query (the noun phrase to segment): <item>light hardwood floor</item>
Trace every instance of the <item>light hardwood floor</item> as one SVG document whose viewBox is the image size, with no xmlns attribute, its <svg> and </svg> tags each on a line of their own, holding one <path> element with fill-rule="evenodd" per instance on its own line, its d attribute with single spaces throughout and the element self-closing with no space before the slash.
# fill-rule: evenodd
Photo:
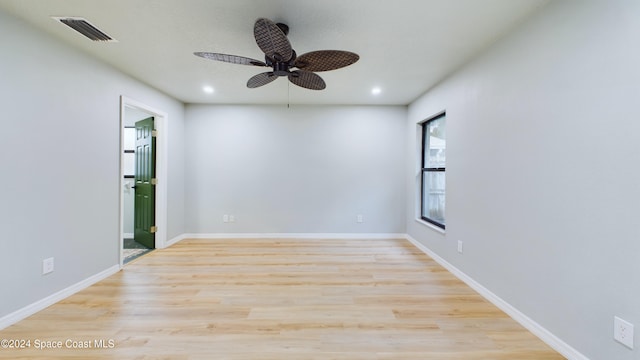
<svg viewBox="0 0 640 360">
<path fill-rule="evenodd" d="M 0 349 L 1 359 L 71 358 L 76 359 L 344 359 L 435 359 L 530 360 L 565 359 L 405 240 L 303 240 L 245 239 L 239 240 L 185 240 L 167 249 L 153 252 L 133 262 L 122 271 L 0 332 L 0 339 L 29 339 L 31 348 L 22 350 Z M 62 341 L 62 349 L 35 350 L 36 340 Z M 66 348 L 76 345 L 92 345 L 90 349 Z M 95 348 L 100 339 L 106 348 Z"/>
</svg>

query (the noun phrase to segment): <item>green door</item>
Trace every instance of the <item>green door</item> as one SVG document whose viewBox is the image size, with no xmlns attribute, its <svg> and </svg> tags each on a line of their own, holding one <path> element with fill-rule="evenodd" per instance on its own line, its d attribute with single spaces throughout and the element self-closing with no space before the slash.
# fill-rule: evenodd
<svg viewBox="0 0 640 360">
<path fill-rule="evenodd" d="M 155 175 L 155 148 L 154 117 L 135 122 L 136 135 L 135 154 L 135 219 L 134 240 L 137 242 L 150 248 L 155 248 L 155 186 L 156 182 Z"/>
</svg>

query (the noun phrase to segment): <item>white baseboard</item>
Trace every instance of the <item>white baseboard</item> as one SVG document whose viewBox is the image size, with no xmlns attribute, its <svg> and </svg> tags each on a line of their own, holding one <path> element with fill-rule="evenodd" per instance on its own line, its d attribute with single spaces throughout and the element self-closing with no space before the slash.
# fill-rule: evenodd
<svg viewBox="0 0 640 360">
<path fill-rule="evenodd" d="M 169 247 L 187 238 L 189 234 L 183 234 L 169 240 L 164 244 L 163 248 Z"/>
<path fill-rule="evenodd" d="M 459 279 L 476 291 L 482 296 L 504 312 L 548 345 L 570 360 L 590 360 L 587 357 L 556 336 L 548 330 L 533 320 L 504 300 L 486 288 L 469 276 L 419 242 L 409 235 L 405 233 L 405 238 Z"/>
<path fill-rule="evenodd" d="M 287 239 L 405 239 L 407 234 L 401 233 L 215 233 L 203 234 L 191 233 L 182 235 L 180 240 L 188 238 L 193 239 L 272 239 L 276 238 Z"/>
<path fill-rule="evenodd" d="M 134 237 L 134 233 L 124 233 L 123 236 L 124 239 L 133 239 Z"/>
<path fill-rule="evenodd" d="M 120 270 L 119 264 L 118 264 L 73 285 L 34 303 L 0 318 L 0 330 L 4 329 L 62 300 L 98 282 L 116 273 Z"/>
</svg>

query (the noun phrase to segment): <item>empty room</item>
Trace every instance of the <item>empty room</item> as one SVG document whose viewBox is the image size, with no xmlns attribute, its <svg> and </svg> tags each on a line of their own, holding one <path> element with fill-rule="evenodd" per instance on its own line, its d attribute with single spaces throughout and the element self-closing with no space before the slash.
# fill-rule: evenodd
<svg viewBox="0 0 640 360">
<path fill-rule="evenodd" d="M 0 0 L 0 93 L 2 116 L 0 151 L 0 359 L 510 359 L 639 360 L 634 324 L 640 324 L 640 73 L 640 3 L 633 0 L 295 0 Z"/>
</svg>

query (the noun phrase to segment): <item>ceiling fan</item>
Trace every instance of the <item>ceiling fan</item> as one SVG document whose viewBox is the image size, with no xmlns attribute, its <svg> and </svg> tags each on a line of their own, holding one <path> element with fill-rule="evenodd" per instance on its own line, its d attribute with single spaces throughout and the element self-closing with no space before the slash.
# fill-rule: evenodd
<svg viewBox="0 0 640 360">
<path fill-rule="evenodd" d="M 194 55 L 208 59 L 236 64 L 264 67 L 270 67 L 274 70 L 261 73 L 250 78 L 247 83 L 247 88 L 256 88 L 270 83 L 277 78 L 286 76 L 294 84 L 311 90 L 321 90 L 327 88 L 324 80 L 314 72 L 334 70 L 350 65 L 359 60 L 359 56 L 352 52 L 336 50 L 322 50 L 309 52 L 299 56 L 294 51 L 287 37 L 290 27 L 281 23 L 277 23 L 265 18 L 258 18 L 254 26 L 254 35 L 257 45 L 265 54 L 265 62 L 246 57 L 208 52 L 195 52 Z"/>
</svg>

